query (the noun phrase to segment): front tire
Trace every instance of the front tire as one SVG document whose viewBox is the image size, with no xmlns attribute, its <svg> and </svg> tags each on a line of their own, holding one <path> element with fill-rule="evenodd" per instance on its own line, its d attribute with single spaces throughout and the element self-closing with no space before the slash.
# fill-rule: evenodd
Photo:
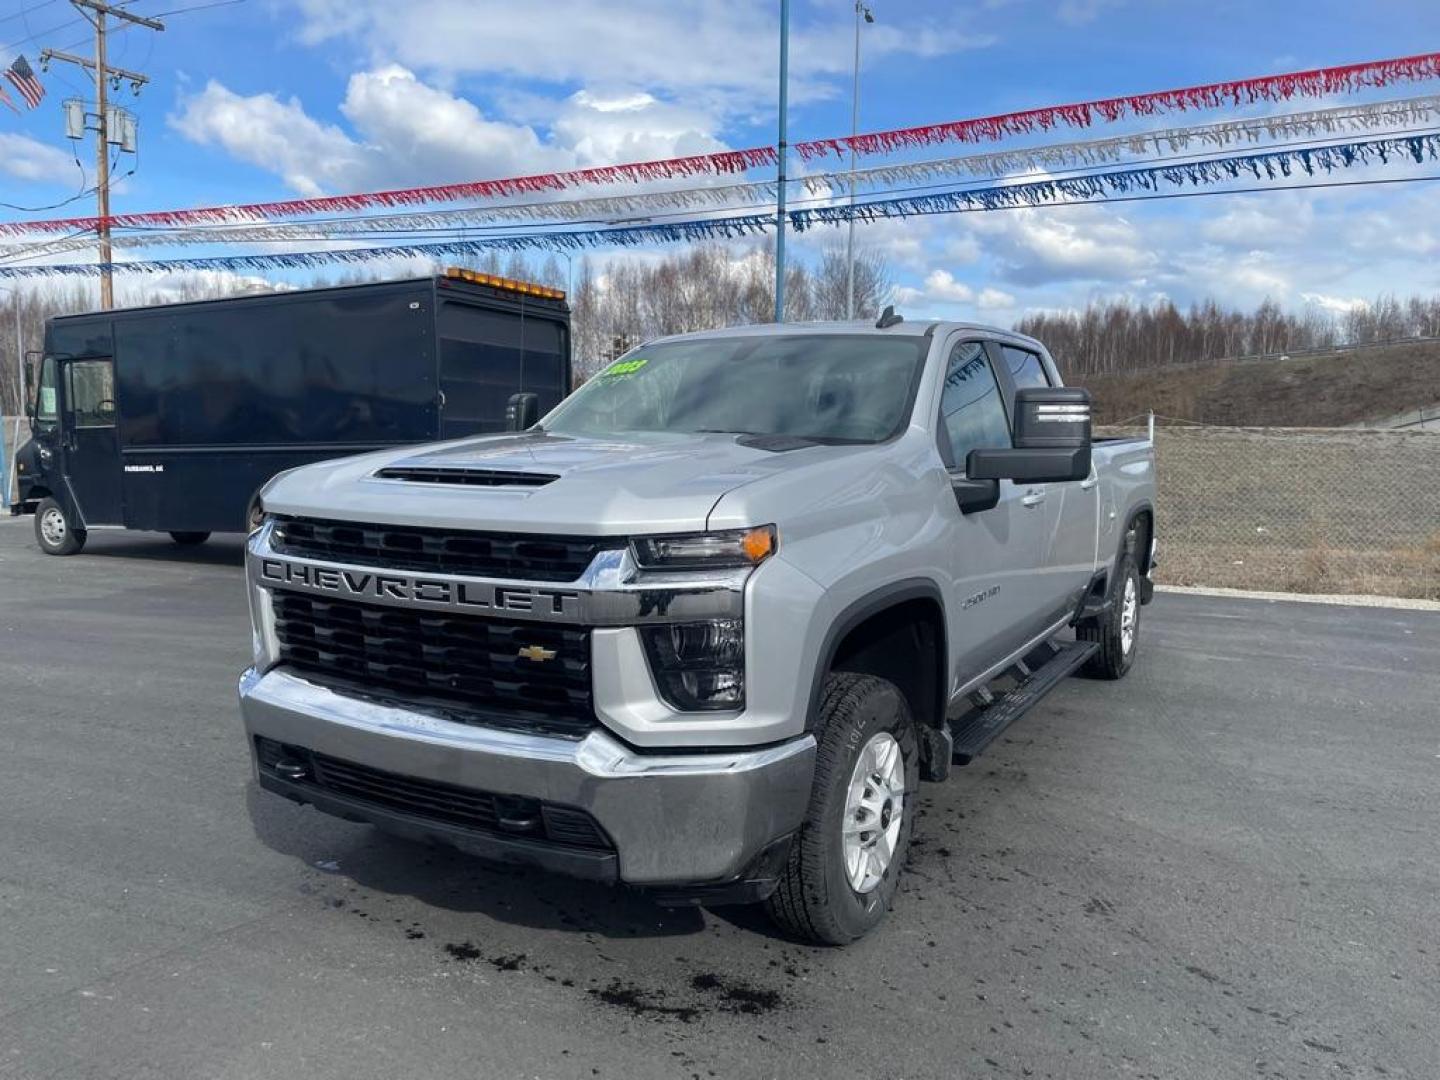
<svg viewBox="0 0 1440 1080">
<path fill-rule="evenodd" d="M 891 682 L 872 676 L 839 672 L 827 676 L 814 732 L 818 743 L 813 786 L 806 818 L 792 844 L 779 886 L 766 905 L 776 924 L 801 940 L 840 946 L 862 937 L 884 918 L 896 892 L 913 830 L 919 781 L 919 753 L 915 727 L 905 698 Z"/>
<path fill-rule="evenodd" d="M 193 546 L 202 544 L 208 540 L 211 534 L 203 531 L 171 531 L 169 534 L 175 543 L 182 546 Z"/>
<path fill-rule="evenodd" d="M 1121 679 L 1131 669 L 1138 649 L 1141 615 L 1139 574 L 1133 556 L 1127 551 L 1121 557 L 1116 569 L 1116 590 L 1113 604 L 1104 614 L 1084 621 L 1076 625 L 1077 640 L 1097 642 L 1101 647 L 1086 663 L 1083 672 L 1098 678 L 1113 680 Z"/>
<path fill-rule="evenodd" d="M 75 554 L 83 548 L 87 537 L 86 530 L 77 526 L 57 501 L 49 497 L 42 499 L 36 509 L 34 525 L 37 544 L 46 554 L 60 556 Z"/>
</svg>

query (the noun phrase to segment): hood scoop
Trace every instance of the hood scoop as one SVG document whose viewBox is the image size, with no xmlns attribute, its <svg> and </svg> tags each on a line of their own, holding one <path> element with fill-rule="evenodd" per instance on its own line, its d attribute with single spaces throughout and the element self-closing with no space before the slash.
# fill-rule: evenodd
<svg viewBox="0 0 1440 1080">
<path fill-rule="evenodd" d="M 373 474 L 376 478 L 406 482 L 481 487 L 521 487 L 532 488 L 546 485 L 560 479 L 557 474 L 467 467 L 420 465 L 384 467 Z"/>
<path fill-rule="evenodd" d="M 821 445 L 815 439 L 783 434 L 756 434 L 739 437 L 736 441 L 739 445 L 768 452 L 779 453 Z"/>
</svg>

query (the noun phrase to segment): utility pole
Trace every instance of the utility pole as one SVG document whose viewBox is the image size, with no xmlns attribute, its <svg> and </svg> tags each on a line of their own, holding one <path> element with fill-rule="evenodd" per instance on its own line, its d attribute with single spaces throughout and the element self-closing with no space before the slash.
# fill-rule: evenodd
<svg viewBox="0 0 1440 1080">
<path fill-rule="evenodd" d="M 786 220 L 785 216 L 788 94 L 788 56 L 789 0 L 781 0 L 779 95 L 778 164 L 777 179 L 775 312 L 773 321 L 782 324 L 785 320 L 785 285 L 786 271 L 785 254 Z"/>
<path fill-rule="evenodd" d="M 46 63 L 53 59 L 74 64 L 92 71 L 95 80 L 97 103 L 96 149 L 97 195 L 97 230 L 101 276 L 100 287 L 100 305 L 105 311 L 114 307 L 113 290 L 109 176 L 110 114 L 108 103 L 108 89 L 111 82 L 118 88 L 121 81 L 128 81 L 136 92 L 149 80 L 144 75 L 125 69 L 108 66 L 106 58 L 107 31 L 106 16 L 113 16 L 125 22 L 161 32 L 166 28 L 159 20 L 140 16 L 98 0 L 71 0 L 72 4 L 95 29 L 94 60 L 50 49 L 42 51 L 41 60 Z"/>
</svg>

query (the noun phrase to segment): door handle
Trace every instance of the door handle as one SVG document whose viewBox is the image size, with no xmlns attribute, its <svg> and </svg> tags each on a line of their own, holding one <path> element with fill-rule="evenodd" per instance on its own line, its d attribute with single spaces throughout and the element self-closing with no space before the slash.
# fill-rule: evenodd
<svg viewBox="0 0 1440 1080">
<path fill-rule="evenodd" d="M 1046 496 L 1044 490 L 1032 491 L 1021 497 L 1020 501 L 1022 505 L 1028 508 L 1033 508 L 1041 505 L 1044 501 Z"/>
</svg>

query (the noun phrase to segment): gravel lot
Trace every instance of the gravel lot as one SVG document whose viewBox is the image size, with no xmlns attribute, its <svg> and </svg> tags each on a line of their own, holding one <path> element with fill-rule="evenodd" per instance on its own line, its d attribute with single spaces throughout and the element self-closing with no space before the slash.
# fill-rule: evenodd
<svg viewBox="0 0 1440 1080">
<path fill-rule="evenodd" d="M 60 561 L 39 554 L 25 520 L 0 519 L 0 1077 L 703 1077 L 1417 1077 L 1440 1075 L 1440 614 L 1162 594 L 1146 612 L 1139 666 L 1123 684 L 1070 680 L 983 759 L 943 786 L 926 786 L 914 861 L 892 920 L 871 938 L 845 951 L 803 948 L 776 938 L 749 910 L 665 912 L 630 894 L 486 866 L 317 815 L 251 789 L 232 687 L 249 651 L 237 537 L 186 552 L 144 534 L 95 534 L 85 555 Z"/>
</svg>

